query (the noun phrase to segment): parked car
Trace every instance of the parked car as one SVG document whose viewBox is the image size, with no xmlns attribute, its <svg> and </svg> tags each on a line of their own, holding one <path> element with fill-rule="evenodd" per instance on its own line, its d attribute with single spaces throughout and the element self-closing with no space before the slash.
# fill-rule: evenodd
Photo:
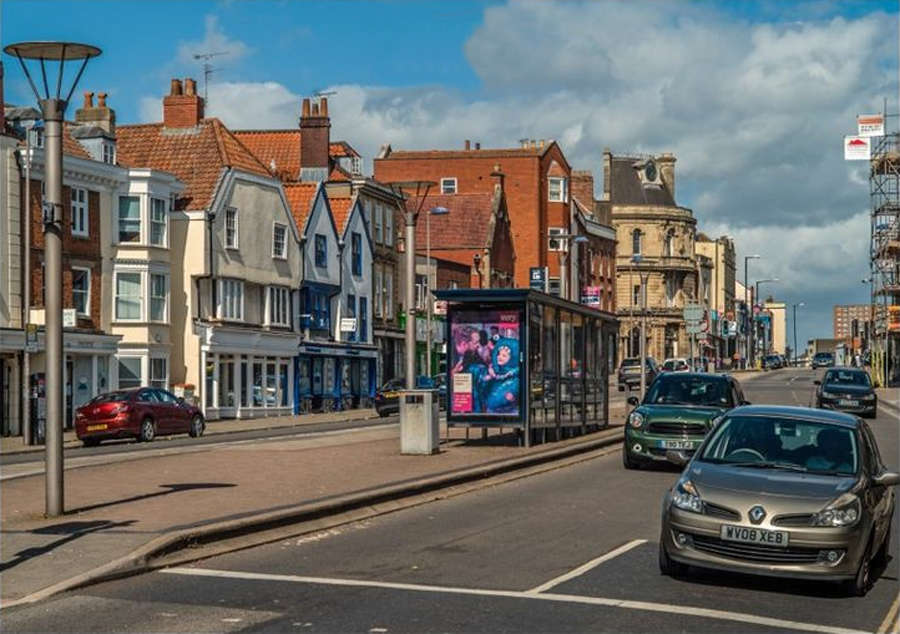
<svg viewBox="0 0 900 634">
<path fill-rule="evenodd" d="M 761 361 L 762 369 L 767 370 L 781 369 L 783 366 L 780 356 L 775 354 L 770 354 L 764 356 Z"/>
<path fill-rule="evenodd" d="M 621 364 L 618 373 L 618 387 L 619 391 L 639 389 L 641 378 L 641 371 L 639 357 L 625 358 Z M 653 357 L 645 357 L 645 382 L 648 387 L 653 382 L 659 373 L 659 367 Z"/>
<path fill-rule="evenodd" d="M 691 454 L 701 443 L 716 419 L 732 408 L 746 403 L 741 387 L 733 377 L 726 375 L 699 373 L 663 373 L 653 384 L 646 394 L 643 402 L 639 403 L 637 397 L 630 397 L 627 401 L 635 407 L 626 420 L 623 450 L 623 464 L 626 469 L 634 469 L 653 462 L 665 462 L 667 450 L 677 449 Z"/>
<path fill-rule="evenodd" d="M 672 358 L 664 360 L 660 370 L 662 372 L 689 372 L 689 367 L 688 360 L 684 358 Z"/>
<path fill-rule="evenodd" d="M 399 392 L 405 389 L 406 382 L 405 378 L 397 377 L 388 381 L 376 392 L 374 401 L 376 410 L 380 417 L 384 417 L 394 414 L 398 414 L 400 409 L 399 396 Z M 424 376 L 417 376 L 416 383 L 416 389 L 435 389 L 436 387 L 432 377 Z"/>
<path fill-rule="evenodd" d="M 887 562 L 891 521 L 895 504 L 894 486 L 900 483 L 900 474 L 888 471 L 881 459 L 874 436 L 865 421 L 848 414 L 805 408 L 774 406 L 739 407 L 727 413 L 692 458 L 673 450 L 669 455 L 670 461 L 687 467 L 664 498 L 658 565 L 662 573 L 680 577 L 692 566 L 759 575 L 841 581 L 851 595 L 863 596 L 872 584 L 872 571 Z"/>
<path fill-rule="evenodd" d="M 838 410 L 856 413 L 869 418 L 875 418 L 877 414 L 877 396 L 868 373 L 861 368 L 845 367 L 828 368 L 821 380 L 814 381 L 817 387 L 815 404 L 817 408 Z"/>
<path fill-rule="evenodd" d="M 205 421 L 200 409 L 169 392 L 158 388 L 143 387 L 111 392 L 99 395 L 76 411 L 75 424 L 76 436 L 86 446 L 94 446 L 107 439 L 134 437 L 139 441 L 150 442 L 158 435 L 186 433 L 193 437 L 201 436 L 205 429 Z"/>
<path fill-rule="evenodd" d="M 811 366 L 814 370 L 820 367 L 833 367 L 835 364 L 835 358 L 833 352 L 818 352 L 813 357 Z"/>
</svg>

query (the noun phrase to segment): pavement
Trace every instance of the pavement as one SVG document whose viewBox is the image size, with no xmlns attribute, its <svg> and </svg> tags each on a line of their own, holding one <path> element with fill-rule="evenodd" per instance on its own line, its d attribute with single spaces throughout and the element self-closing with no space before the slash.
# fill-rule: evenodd
<svg viewBox="0 0 900 634">
<path fill-rule="evenodd" d="M 64 485 L 65 515 L 45 518 L 45 477 L 31 464 L 31 474 L 17 472 L 20 465 L 3 464 L 2 457 L 32 451 L 43 451 L 43 447 L 24 447 L 20 439 L 4 438 L 0 457 L 0 609 L 30 603 L 70 589 L 163 566 L 175 559 L 188 560 L 344 523 L 486 485 L 501 477 L 523 477 L 533 470 L 553 468 L 619 442 L 625 412 L 624 395 L 613 390 L 610 417 L 612 424 L 606 429 L 525 449 L 511 430 L 492 430 L 485 439 L 481 433 L 441 424 L 439 452 L 432 455 L 401 455 L 399 424 L 302 435 L 302 425 L 376 417 L 374 410 L 207 423 L 207 435 L 222 435 L 222 443 L 177 447 L 160 437 L 144 451 L 67 458 Z M 298 435 L 228 442 L 229 432 L 297 426 Z M 74 436 L 67 436 L 65 446 L 80 446 Z"/>
<path fill-rule="evenodd" d="M 3 464 L 2 456 L 44 449 L 23 446 L 20 439 L 3 438 L 0 456 L 0 609 L 28 603 L 98 581 L 147 571 L 176 561 L 181 562 L 324 528 L 443 497 L 496 482 L 498 478 L 523 477 L 537 470 L 553 468 L 611 449 L 620 441 L 626 410 L 624 395 L 611 388 L 610 425 L 604 430 L 528 448 L 522 447 L 511 430 L 492 430 L 488 436 L 441 424 L 439 453 L 431 455 L 401 455 L 399 424 L 301 435 L 303 425 L 376 418 L 375 410 L 209 422 L 206 434 L 222 436 L 222 443 L 176 447 L 159 438 L 149 450 L 102 456 L 90 453 L 68 461 L 65 476 L 65 516 L 45 518 L 45 479 L 42 474 L 16 473 L 16 465 Z M 227 434 L 243 430 L 296 427 L 299 434 L 252 440 L 229 441 Z M 896 417 L 898 390 L 882 389 L 878 397 Z M 740 381 L 767 377 L 761 372 L 734 372 Z M 79 446 L 77 439 L 67 434 L 65 446 Z"/>
</svg>

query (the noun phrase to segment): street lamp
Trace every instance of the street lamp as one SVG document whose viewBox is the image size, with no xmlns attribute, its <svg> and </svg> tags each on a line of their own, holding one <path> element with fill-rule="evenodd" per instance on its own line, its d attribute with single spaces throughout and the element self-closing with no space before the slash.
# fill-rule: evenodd
<svg viewBox="0 0 900 634">
<path fill-rule="evenodd" d="M 755 284 L 755 289 L 754 302 L 760 302 L 759 288 L 760 284 L 769 283 L 775 283 L 779 282 L 779 278 L 770 278 L 766 279 L 757 280 Z M 766 353 L 768 348 L 768 343 L 765 337 L 765 331 L 763 334 L 763 339 L 762 354 Z M 754 329 L 756 327 L 754 321 Z"/>
<path fill-rule="evenodd" d="M 793 304 L 793 338 L 794 364 L 795 366 L 798 358 L 797 351 L 797 315 L 796 311 L 797 307 L 803 307 L 806 305 L 802 302 Z"/>
<path fill-rule="evenodd" d="M 406 251 L 406 315 L 405 333 L 406 355 L 406 388 L 414 391 L 416 384 L 415 380 L 416 370 L 415 366 L 416 354 L 415 317 L 415 230 L 418 216 L 424 205 L 429 189 L 436 184 L 434 181 L 407 181 L 388 183 L 396 198 L 399 210 L 405 221 L 405 240 L 404 247 Z M 417 200 L 415 209 L 407 209 L 405 202 L 409 196 L 414 196 Z"/>
<path fill-rule="evenodd" d="M 63 426 L 64 417 L 63 378 L 63 339 L 62 316 L 63 307 L 62 258 L 63 203 L 62 188 L 63 159 L 62 144 L 63 124 L 66 107 L 89 60 L 101 54 L 100 49 L 91 45 L 63 42 L 25 42 L 5 46 L 4 52 L 18 59 L 40 107 L 45 130 L 45 201 L 42 206 L 44 239 L 45 267 L 44 285 L 45 294 L 46 392 L 46 435 L 45 439 L 46 471 L 46 516 L 57 516 L 64 513 Z M 81 61 L 81 65 L 67 95 L 62 99 L 62 88 L 66 61 Z M 39 62 L 44 91 L 43 97 L 32 79 L 25 60 L 35 60 Z M 55 95 L 51 95 L 47 74 L 47 62 L 59 64 Z"/>
<path fill-rule="evenodd" d="M 568 260 L 570 248 L 570 243 L 575 244 L 585 243 L 589 241 L 586 236 L 573 234 L 548 234 L 550 238 L 566 241 L 566 249 L 559 252 L 560 284 L 560 297 L 564 299 L 571 299 L 569 291 L 568 268 Z"/>
<path fill-rule="evenodd" d="M 431 278 L 432 266 L 430 254 L 430 217 L 433 215 L 447 215 L 451 212 L 447 207 L 437 206 L 430 209 L 426 216 L 426 252 L 427 268 L 425 296 L 427 302 L 426 317 L 426 361 L 427 373 L 430 377 L 432 373 L 432 326 L 433 300 L 431 296 L 432 283 Z"/>
<path fill-rule="evenodd" d="M 651 261 L 643 258 L 641 254 L 634 254 L 631 259 L 632 268 L 637 267 L 638 273 L 641 283 L 641 325 L 639 346 L 640 372 L 640 398 L 643 399 L 646 389 L 646 317 L 647 283 L 649 276 L 648 270 L 646 277 L 640 267 L 641 264 L 655 264 L 655 261 Z"/>
<path fill-rule="evenodd" d="M 749 359 L 751 367 L 753 367 L 753 336 L 755 328 L 755 322 L 752 307 L 749 302 L 748 295 L 750 285 L 748 275 L 748 260 L 761 258 L 760 254 L 749 255 L 744 257 L 744 265 L 745 309 L 749 312 L 748 317 L 747 332 L 745 335 L 745 365 Z"/>
</svg>

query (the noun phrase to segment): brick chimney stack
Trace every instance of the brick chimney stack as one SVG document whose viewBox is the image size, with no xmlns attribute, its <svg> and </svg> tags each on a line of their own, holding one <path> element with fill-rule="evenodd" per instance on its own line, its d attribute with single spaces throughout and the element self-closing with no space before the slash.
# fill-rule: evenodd
<svg viewBox="0 0 900 634">
<path fill-rule="evenodd" d="M 612 155 L 609 147 L 603 149 L 603 159 L 602 163 L 603 167 L 603 191 L 601 197 L 601 201 L 609 201 L 611 194 L 611 171 Z"/>
<path fill-rule="evenodd" d="M 299 123 L 301 138 L 300 156 L 301 168 L 301 181 L 324 181 L 328 179 L 330 164 L 330 119 L 328 115 L 328 105 L 327 98 L 322 97 L 319 103 L 311 103 L 309 98 L 302 100 L 302 115 Z"/>
<path fill-rule="evenodd" d="M 501 193 L 504 189 L 504 183 L 505 175 L 502 171 L 499 163 L 494 164 L 492 171 L 490 174 L 491 178 L 495 180 L 495 191 L 499 190 Z"/>
<path fill-rule="evenodd" d="M 594 196 L 594 181 L 592 172 L 588 170 L 573 170 L 571 177 L 571 186 L 570 188 L 572 196 L 578 199 L 581 204 L 585 206 L 588 210 L 593 210 Z"/>
<path fill-rule="evenodd" d="M 170 93 L 163 101 L 163 122 L 165 128 L 171 129 L 196 127 L 204 117 L 204 100 L 196 92 L 196 81 L 189 78 L 184 80 L 184 86 L 179 79 L 172 79 Z"/>
<path fill-rule="evenodd" d="M 115 112 L 107 106 L 106 101 L 107 93 L 103 92 L 98 93 L 98 102 L 95 107 L 93 100 L 94 94 L 92 91 L 84 91 L 84 106 L 75 112 L 75 122 L 81 126 L 92 126 L 101 128 L 111 136 L 115 137 L 115 127 L 116 123 Z"/>
</svg>

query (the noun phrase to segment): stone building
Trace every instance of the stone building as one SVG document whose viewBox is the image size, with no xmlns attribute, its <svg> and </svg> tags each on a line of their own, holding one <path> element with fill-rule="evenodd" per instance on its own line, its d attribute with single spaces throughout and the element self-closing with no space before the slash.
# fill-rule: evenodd
<svg viewBox="0 0 900 634">
<path fill-rule="evenodd" d="M 614 155 L 607 148 L 603 156 L 603 194 L 598 206 L 609 213 L 618 239 L 617 264 L 617 312 L 620 322 L 618 354 L 620 359 L 639 354 L 642 308 L 642 289 L 646 287 L 646 354 L 660 361 L 669 357 L 688 357 L 692 349 L 683 318 L 683 309 L 688 304 L 702 301 L 700 282 L 701 268 L 695 253 L 696 221 L 691 210 L 677 205 L 675 197 L 675 157 L 669 153 L 656 157 L 641 155 Z"/>
</svg>

